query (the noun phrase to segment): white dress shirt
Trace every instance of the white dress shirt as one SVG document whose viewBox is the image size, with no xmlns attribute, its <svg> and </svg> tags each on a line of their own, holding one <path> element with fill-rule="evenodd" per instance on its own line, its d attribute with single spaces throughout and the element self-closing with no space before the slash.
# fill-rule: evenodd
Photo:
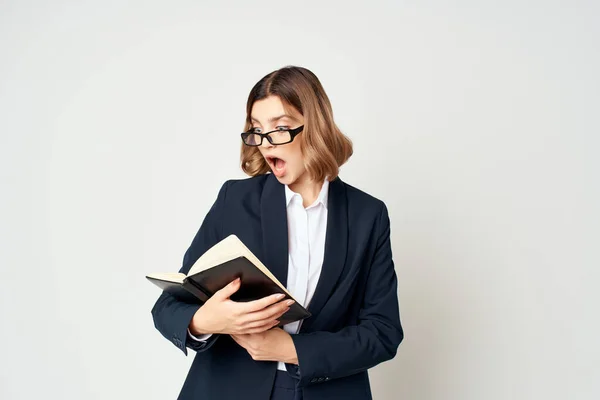
<svg viewBox="0 0 600 400">
<path fill-rule="evenodd" d="M 307 308 L 313 296 L 321 273 L 324 256 L 327 221 L 327 206 L 329 182 L 326 178 L 323 184 L 317 199 L 309 206 L 305 208 L 300 194 L 294 192 L 285 184 L 285 191 L 288 229 L 288 266 L 287 289 L 299 304 Z M 298 321 L 284 325 L 283 329 L 290 334 L 297 334 L 303 321 Z M 212 334 L 203 335 L 196 337 L 187 330 L 191 338 L 202 341 L 208 339 Z M 277 369 L 286 371 L 284 362 L 278 362 Z"/>
</svg>

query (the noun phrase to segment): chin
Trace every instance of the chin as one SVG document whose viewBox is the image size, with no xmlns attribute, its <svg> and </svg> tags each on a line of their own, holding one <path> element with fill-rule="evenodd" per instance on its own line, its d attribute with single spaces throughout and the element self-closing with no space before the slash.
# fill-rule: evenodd
<svg viewBox="0 0 600 400">
<path fill-rule="evenodd" d="M 276 179 L 282 184 L 287 185 L 289 186 L 293 184 L 296 180 L 293 176 L 288 173 L 280 177 L 271 172 Z"/>
<path fill-rule="evenodd" d="M 277 175 L 273 174 L 280 183 L 288 186 L 293 183 L 293 179 L 290 179 L 290 177 L 286 175 L 279 177 Z"/>
</svg>

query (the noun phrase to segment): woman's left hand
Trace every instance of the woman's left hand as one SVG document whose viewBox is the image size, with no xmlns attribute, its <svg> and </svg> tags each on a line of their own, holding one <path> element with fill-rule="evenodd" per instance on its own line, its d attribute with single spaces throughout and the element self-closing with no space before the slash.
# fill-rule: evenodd
<svg viewBox="0 0 600 400">
<path fill-rule="evenodd" d="M 298 364 L 297 353 L 290 334 L 280 328 L 274 328 L 260 333 L 242 334 L 233 334 L 229 335 L 242 347 L 245 348 L 253 359 L 257 361 L 279 361 L 294 364 Z"/>
</svg>

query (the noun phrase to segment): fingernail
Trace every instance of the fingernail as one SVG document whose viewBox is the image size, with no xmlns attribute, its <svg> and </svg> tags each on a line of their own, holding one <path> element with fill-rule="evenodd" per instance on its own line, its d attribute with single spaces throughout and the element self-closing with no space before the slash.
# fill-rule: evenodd
<svg viewBox="0 0 600 400">
<path fill-rule="evenodd" d="M 274 297 L 276 297 L 276 299 L 283 299 L 285 296 L 285 294 L 278 294 Z"/>
<path fill-rule="evenodd" d="M 295 303 L 294 302 L 293 300 L 289 300 L 285 303 L 289 306 L 290 306 Z"/>
</svg>

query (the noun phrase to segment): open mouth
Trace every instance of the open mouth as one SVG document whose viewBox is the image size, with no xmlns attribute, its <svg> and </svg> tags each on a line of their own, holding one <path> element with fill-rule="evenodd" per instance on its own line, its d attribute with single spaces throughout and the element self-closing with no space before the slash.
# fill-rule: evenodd
<svg viewBox="0 0 600 400">
<path fill-rule="evenodd" d="M 271 156 L 267 156 L 266 158 L 267 162 L 269 165 L 274 174 L 278 176 L 282 176 L 284 174 L 285 170 L 286 162 L 282 159 L 277 157 Z"/>
</svg>

